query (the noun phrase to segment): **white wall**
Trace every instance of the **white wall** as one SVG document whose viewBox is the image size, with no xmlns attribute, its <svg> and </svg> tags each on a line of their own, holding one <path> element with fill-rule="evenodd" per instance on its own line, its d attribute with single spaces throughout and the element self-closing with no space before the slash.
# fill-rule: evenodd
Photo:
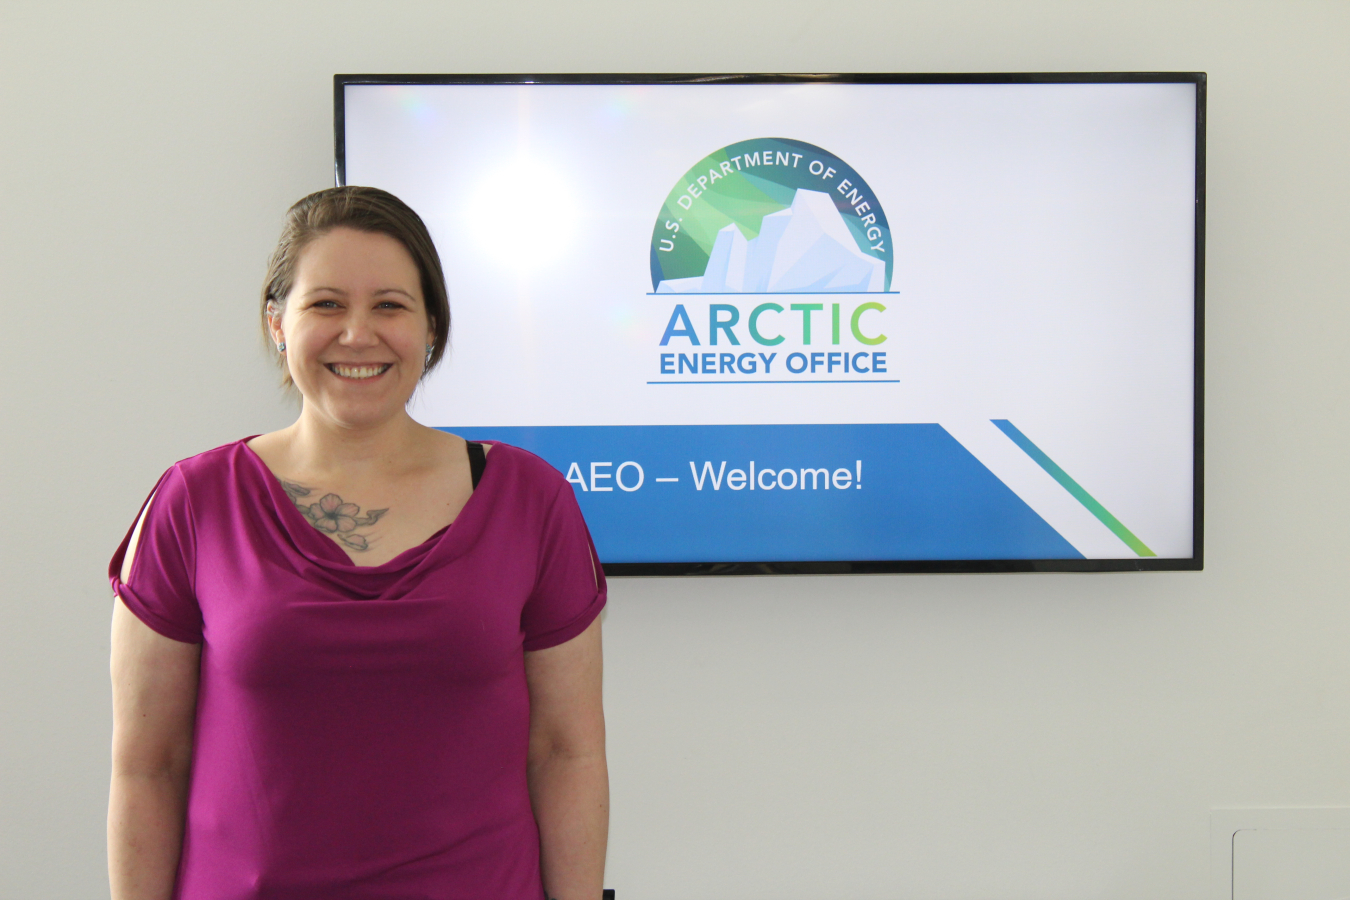
<svg viewBox="0 0 1350 900">
<path fill-rule="evenodd" d="M 1257 2 L 786 0 L 756 3 L 508 0 L 471 6 L 438 0 L 59 3 L 0 2 L 0 266 L 4 476 L 0 662 L 0 898 L 90 898 L 106 893 L 102 842 L 109 732 L 106 560 L 157 474 L 178 457 L 285 423 L 290 413 L 262 356 L 253 313 L 264 261 L 289 202 L 331 182 L 331 77 L 334 72 L 1207 70 L 1210 74 L 1207 570 L 1198 574 L 615 580 L 606 626 L 614 803 L 608 884 L 632 898 L 1201 898 L 1208 893 L 1208 811 L 1217 805 L 1350 805 L 1350 616 L 1347 567 L 1346 285 L 1350 255 L 1350 6 L 1343 0 Z"/>
</svg>

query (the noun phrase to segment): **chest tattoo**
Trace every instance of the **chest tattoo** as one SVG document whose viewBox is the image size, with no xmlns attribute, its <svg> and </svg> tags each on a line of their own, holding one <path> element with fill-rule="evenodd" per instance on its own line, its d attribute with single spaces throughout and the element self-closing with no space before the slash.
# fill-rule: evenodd
<svg viewBox="0 0 1350 900">
<path fill-rule="evenodd" d="M 372 526 L 387 512 L 388 508 L 367 511 L 363 516 L 357 504 L 344 502 L 340 496 L 334 493 L 327 493 L 313 503 L 305 502 L 315 490 L 283 479 L 281 483 L 287 494 L 299 511 L 303 513 L 314 527 L 334 538 L 351 550 L 362 551 L 369 549 L 369 533 L 363 534 L 357 533 L 356 529 Z"/>
</svg>

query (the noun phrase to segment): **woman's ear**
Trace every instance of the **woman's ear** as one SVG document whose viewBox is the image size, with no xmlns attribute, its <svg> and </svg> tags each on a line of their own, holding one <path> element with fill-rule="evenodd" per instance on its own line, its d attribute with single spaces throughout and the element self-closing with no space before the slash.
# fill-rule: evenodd
<svg viewBox="0 0 1350 900">
<path fill-rule="evenodd" d="M 273 300 L 269 300 L 266 309 L 268 331 L 274 345 L 284 343 L 284 334 L 282 326 L 283 307 Z"/>
</svg>

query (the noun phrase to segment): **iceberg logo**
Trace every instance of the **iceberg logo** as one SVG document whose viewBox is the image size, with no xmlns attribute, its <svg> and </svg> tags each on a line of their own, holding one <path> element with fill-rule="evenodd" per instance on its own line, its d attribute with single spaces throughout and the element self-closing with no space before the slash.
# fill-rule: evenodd
<svg viewBox="0 0 1350 900">
<path fill-rule="evenodd" d="M 889 227 L 880 203 L 862 177 L 839 158 L 817 146 L 789 139 L 769 138 L 738 142 L 707 156 L 687 173 L 669 194 L 654 227 L 651 252 L 652 288 L 658 294 L 823 293 L 868 293 L 889 291 L 894 262 Z"/>
<path fill-rule="evenodd" d="M 878 292 L 885 289 L 886 262 L 860 250 L 830 197 L 822 192 L 798 189 L 790 208 L 764 216 L 760 235 L 748 241 L 734 222 L 718 231 L 705 272 L 701 277 L 663 280 L 656 286 L 657 293 L 840 292 Z"/>
</svg>

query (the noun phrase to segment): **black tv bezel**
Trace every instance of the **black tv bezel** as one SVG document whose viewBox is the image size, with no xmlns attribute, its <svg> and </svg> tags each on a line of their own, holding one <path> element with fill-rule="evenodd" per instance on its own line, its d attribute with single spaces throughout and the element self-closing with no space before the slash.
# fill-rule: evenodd
<svg viewBox="0 0 1350 900">
<path fill-rule="evenodd" d="M 350 85 L 589 85 L 697 85 L 807 82 L 857 84 L 1006 84 L 1191 83 L 1196 89 L 1194 381 L 1193 414 L 1193 555 L 1188 558 L 888 560 L 643 563 L 601 563 L 607 576 L 735 575 L 1054 572 L 1196 571 L 1203 570 L 1204 330 L 1204 281 L 1206 110 L 1207 74 L 1202 72 L 1039 72 L 1031 73 L 891 73 L 767 74 L 763 73 L 661 74 L 342 74 L 334 74 L 334 124 L 335 182 L 340 187 L 346 184 L 344 89 Z"/>
</svg>

